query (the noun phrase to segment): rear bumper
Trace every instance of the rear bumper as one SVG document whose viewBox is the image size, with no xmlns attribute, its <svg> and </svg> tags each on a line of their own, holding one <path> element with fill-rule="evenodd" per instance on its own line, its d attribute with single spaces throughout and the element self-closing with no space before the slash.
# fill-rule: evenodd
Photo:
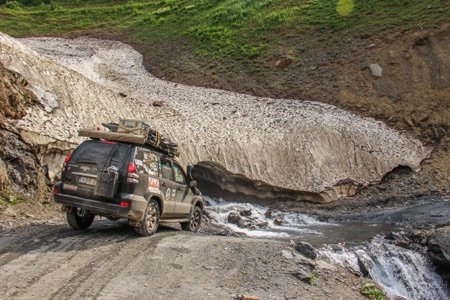
<svg viewBox="0 0 450 300">
<path fill-rule="evenodd" d="M 119 199 L 129 202 L 129 207 L 122 207 L 116 204 L 95 200 L 64 194 L 54 194 L 55 202 L 71 207 L 78 207 L 86 209 L 95 214 L 122 218 L 126 218 L 133 221 L 142 221 L 147 204 L 147 202 L 144 197 L 130 194 L 121 194 Z"/>
</svg>

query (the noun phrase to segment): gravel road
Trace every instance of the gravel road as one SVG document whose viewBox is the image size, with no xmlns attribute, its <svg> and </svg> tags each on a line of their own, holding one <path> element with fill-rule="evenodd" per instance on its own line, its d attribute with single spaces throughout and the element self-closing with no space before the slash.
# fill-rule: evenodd
<svg viewBox="0 0 450 300">
<path fill-rule="evenodd" d="M 316 269 L 317 282 L 313 285 L 301 281 L 292 275 L 299 265 L 281 255 L 281 250 L 289 248 L 288 242 L 213 236 L 184 233 L 175 228 L 163 227 L 156 235 L 146 238 L 137 238 L 126 224 L 102 220 L 95 223 L 91 230 L 85 232 L 73 231 L 63 224 L 26 226 L 0 231 L 0 295 L 0 299 L 115 299 L 119 298 L 138 299 L 233 299 L 238 295 L 255 295 L 263 299 L 360 299 L 359 289 L 364 284 L 361 279 L 337 267 Z"/>
</svg>

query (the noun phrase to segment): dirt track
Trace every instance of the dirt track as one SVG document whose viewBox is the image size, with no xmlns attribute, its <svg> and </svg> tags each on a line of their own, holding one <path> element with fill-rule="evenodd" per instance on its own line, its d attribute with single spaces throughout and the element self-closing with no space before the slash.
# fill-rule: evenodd
<svg viewBox="0 0 450 300">
<path fill-rule="evenodd" d="M 108 221 L 98 221 L 89 232 L 73 231 L 65 225 L 40 225 L 30 226 L 0 231 L 0 299 L 111 299 L 122 298 L 145 299 L 232 299 L 237 294 L 256 295 L 263 299 L 319 299 L 338 298 L 356 299 L 360 298 L 359 289 L 363 284 L 360 279 L 342 270 L 317 269 L 317 285 L 310 285 L 295 278 L 292 274 L 297 268 L 296 263 L 283 257 L 280 251 L 289 247 L 287 242 L 187 234 L 174 228 L 164 227 L 153 237 L 139 239 L 128 226 L 122 223 L 112 223 Z"/>
</svg>

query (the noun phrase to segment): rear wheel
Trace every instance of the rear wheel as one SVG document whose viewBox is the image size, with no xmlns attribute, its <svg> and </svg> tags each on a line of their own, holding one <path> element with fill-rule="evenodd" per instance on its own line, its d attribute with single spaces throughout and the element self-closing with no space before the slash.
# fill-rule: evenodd
<svg viewBox="0 0 450 300">
<path fill-rule="evenodd" d="M 151 199 L 148 203 L 144 216 L 144 220 L 140 222 L 139 223 L 134 229 L 137 234 L 144 236 L 150 236 L 154 234 L 157 230 L 159 226 L 160 216 L 160 209 L 157 201 L 153 199 Z"/>
<path fill-rule="evenodd" d="M 202 209 L 198 206 L 196 206 L 193 211 L 192 213 L 190 222 L 185 223 L 181 223 L 181 226 L 182 230 L 194 232 L 197 232 L 200 227 L 202 219 Z"/>
<path fill-rule="evenodd" d="M 80 229 L 84 230 L 90 227 L 90 226 L 93 222 L 95 215 L 89 212 L 88 210 L 80 208 L 72 208 L 67 211 L 66 216 L 68 223 L 73 229 L 80 230 Z"/>
</svg>

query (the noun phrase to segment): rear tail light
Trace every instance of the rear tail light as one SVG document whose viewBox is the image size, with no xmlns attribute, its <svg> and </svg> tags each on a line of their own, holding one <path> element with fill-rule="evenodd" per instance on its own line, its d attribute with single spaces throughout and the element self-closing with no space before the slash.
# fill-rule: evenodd
<svg viewBox="0 0 450 300">
<path fill-rule="evenodd" d="M 128 207 L 129 205 L 129 203 L 125 201 L 121 201 L 119 204 L 120 207 Z"/>
<path fill-rule="evenodd" d="M 64 163 L 68 163 L 70 161 L 71 155 L 73 153 L 69 152 L 66 156 L 64 162 Z"/>
<path fill-rule="evenodd" d="M 128 167 L 127 182 L 130 183 L 135 183 L 135 184 L 139 183 L 139 174 L 137 174 L 137 170 L 135 165 L 132 161 L 131 163 L 129 163 Z"/>
<path fill-rule="evenodd" d="M 134 163 L 132 161 L 130 164 L 129 162 L 128 169 L 128 173 L 136 173 L 136 167 Z"/>
<path fill-rule="evenodd" d="M 53 193 L 55 194 L 59 194 L 61 192 L 59 186 L 57 185 L 55 185 L 53 189 Z"/>
</svg>

